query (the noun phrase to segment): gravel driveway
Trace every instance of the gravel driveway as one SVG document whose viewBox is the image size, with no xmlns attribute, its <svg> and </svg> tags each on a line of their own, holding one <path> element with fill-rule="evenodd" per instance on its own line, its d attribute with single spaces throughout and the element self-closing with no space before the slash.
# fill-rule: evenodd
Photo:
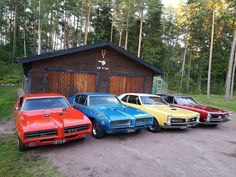
<svg viewBox="0 0 236 177">
<path fill-rule="evenodd" d="M 215 128 L 209 127 L 205 127 L 183 130 L 166 130 L 158 134 L 154 134 L 147 131 L 143 131 L 138 134 L 131 134 L 107 136 L 101 140 L 96 140 L 90 136 L 83 140 L 78 141 L 57 146 L 43 147 L 34 149 L 33 151 L 46 155 L 50 161 L 56 165 L 61 172 L 70 177 L 88 177 L 86 176 L 95 177 L 146 177 L 176 177 L 231 177 L 236 176 L 236 114 L 233 114 L 233 121 L 221 125 Z"/>
</svg>

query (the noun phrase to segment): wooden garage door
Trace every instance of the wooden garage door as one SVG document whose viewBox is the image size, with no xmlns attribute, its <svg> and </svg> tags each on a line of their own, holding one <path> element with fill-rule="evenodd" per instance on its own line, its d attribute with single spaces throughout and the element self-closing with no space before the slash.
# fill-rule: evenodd
<svg viewBox="0 0 236 177">
<path fill-rule="evenodd" d="M 120 76 L 116 76 L 112 75 L 114 76 L 110 76 L 109 83 L 109 92 L 114 94 L 119 95 L 124 93 L 131 92 L 141 93 L 143 92 L 144 82 L 144 78 L 142 77 L 136 77 Z"/>
<path fill-rule="evenodd" d="M 67 97 L 72 95 L 77 92 L 95 92 L 96 90 L 96 74 L 89 74 L 77 73 L 73 73 L 57 71 L 49 71 L 48 74 L 48 92 L 58 93 L 63 95 Z"/>
</svg>

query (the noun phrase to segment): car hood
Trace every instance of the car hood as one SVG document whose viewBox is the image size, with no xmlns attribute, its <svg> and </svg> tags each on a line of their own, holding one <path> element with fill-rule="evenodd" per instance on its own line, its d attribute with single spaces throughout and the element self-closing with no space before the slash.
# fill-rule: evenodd
<svg viewBox="0 0 236 177">
<path fill-rule="evenodd" d="M 149 106 L 144 106 L 145 108 L 160 114 L 163 114 L 167 116 L 168 115 L 170 115 L 175 118 L 190 118 L 195 117 L 200 114 L 192 111 L 191 111 L 179 108 L 174 107 L 167 105 L 151 105 Z"/>
<path fill-rule="evenodd" d="M 82 113 L 70 107 L 63 110 L 64 109 L 59 108 L 47 110 L 42 110 L 26 111 L 21 114 L 21 120 L 25 131 L 35 131 L 53 129 L 68 127 L 90 123 L 87 117 Z"/>
<path fill-rule="evenodd" d="M 123 105 L 101 105 L 97 106 L 92 106 L 92 108 L 107 118 L 111 120 L 123 120 L 139 118 L 143 118 L 152 117 L 152 116 L 146 113 L 145 112 L 138 109 Z"/>
<path fill-rule="evenodd" d="M 197 104 L 199 105 L 188 105 L 186 106 L 185 104 L 185 107 L 190 107 L 197 111 L 199 110 L 200 111 L 205 111 L 211 113 L 216 113 L 220 114 L 218 113 L 222 114 L 227 113 L 227 111 L 220 109 L 212 107 L 205 105 Z"/>
</svg>

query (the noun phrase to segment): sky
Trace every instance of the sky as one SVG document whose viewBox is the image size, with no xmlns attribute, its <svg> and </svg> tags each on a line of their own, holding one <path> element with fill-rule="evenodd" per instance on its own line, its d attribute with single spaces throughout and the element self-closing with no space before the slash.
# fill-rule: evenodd
<svg viewBox="0 0 236 177">
<path fill-rule="evenodd" d="M 178 1 L 180 0 L 162 0 L 162 2 L 164 5 L 166 7 L 170 5 L 173 6 L 177 6 L 178 5 Z"/>
</svg>

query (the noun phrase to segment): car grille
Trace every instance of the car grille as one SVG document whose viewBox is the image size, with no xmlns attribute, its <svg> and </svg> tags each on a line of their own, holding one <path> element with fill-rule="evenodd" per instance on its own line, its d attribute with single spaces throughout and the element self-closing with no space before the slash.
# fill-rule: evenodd
<svg viewBox="0 0 236 177">
<path fill-rule="evenodd" d="M 111 121 L 110 124 L 111 127 L 124 126 L 130 126 L 131 124 L 131 120 L 120 120 L 116 121 Z"/>
<path fill-rule="evenodd" d="M 194 122 L 198 119 L 195 117 L 193 118 L 188 119 L 188 122 Z"/>
<path fill-rule="evenodd" d="M 69 127 L 64 129 L 64 133 L 67 134 L 68 133 L 77 132 L 89 129 L 89 125 L 81 125 L 79 126 Z"/>
<path fill-rule="evenodd" d="M 43 131 L 33 132 L 25 133 L 25 137 L 26 139 L 35 138 L 45 137 L 52 136 L 57 136 L 58 132 L 57 134 L 57 130 L 47 130 Z"/>
<path fill-rule="evenodd" d="M 230 115 L 226 114 L 225 115 L 219 114 L 211 114 L 211 119 L 223 119 L 228 117 Z"/>
<path fill-rule="evenodd" d="M 136 123 L 137 125 L 149 123 L 151 120 L 150 118 L 142 118 L 140 119 L 136 119 Z"/>
<path fill-rule="evenodd" d="M 171 121 L 171 123 L 182 123 L 187 122 L 185 121 L 187 120 L 183 119 L 172 118 Z"/>
</svg>

